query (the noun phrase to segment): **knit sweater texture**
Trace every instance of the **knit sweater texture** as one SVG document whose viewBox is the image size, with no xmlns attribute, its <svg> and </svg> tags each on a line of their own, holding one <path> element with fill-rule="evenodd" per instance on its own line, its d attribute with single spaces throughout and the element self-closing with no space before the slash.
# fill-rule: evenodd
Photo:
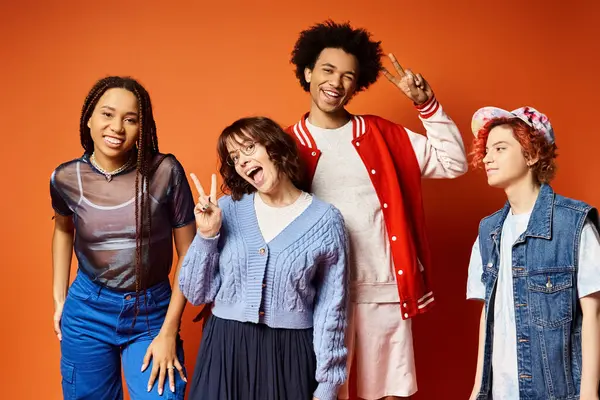
<svg viewBox="0 0 600 400">
<path fill-rule="evenodd" d="M 248 194 L 236 202 L 229 196 L 222 197 L 219 202 L 223 217 L 222 226 L 218 235 L 213 238 L 205 238 L 197 233 L 184 259 L 179 276 L 179 285 L 185 297 L 194 305 L 213 303 L 212 313 L 219 318 L 255 323 L 262 323 L 272 328 L 300 329 L 313 328 L 313 343 L 317 362 L 316 379 L 319 385 L 313 395 L 321 400 L 336 400 L 338 387 L 347 379 L 345 339 L 348 277 L 347 271 L 348 249 L 347 234 L 342 216 L 335 207 L 314 197 L 307 209 L 267 244 L 263 239 L 257 220 L 254 205 L 254 194 Z"/>
</svg>

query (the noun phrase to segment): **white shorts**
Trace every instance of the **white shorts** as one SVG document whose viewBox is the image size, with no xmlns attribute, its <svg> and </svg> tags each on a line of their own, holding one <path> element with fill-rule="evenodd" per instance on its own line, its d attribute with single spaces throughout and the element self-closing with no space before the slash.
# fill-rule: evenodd
<svg viewBox="0 0 600 400">
<path fill-rule="evenodd" d="M 417 392 L 417 386 L 411 325 L 412 320 L 402 320 L 400 307 L 399 303 L 350 303 L 348 314 L 348 326 L 346 334 L 346 342 L 348 349 L 348 377 L 352 368 L 356 368 L 356 389 L 358 397 L 368 400 L 373 400 L 388 396 L 408 397 Z M 339 392 L 339 399 L 349 399 L 348 385 L 353 385 L 349 378 Z"/>
</svg>

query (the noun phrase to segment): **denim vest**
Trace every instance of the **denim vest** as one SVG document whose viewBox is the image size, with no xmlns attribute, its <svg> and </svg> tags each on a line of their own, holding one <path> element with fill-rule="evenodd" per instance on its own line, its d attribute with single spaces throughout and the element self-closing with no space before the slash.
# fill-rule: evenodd
<svg viewBox="0 0 600 400">
<path fill-rule="evenodd" d="M 588 215 L 598 227 L 597 210 L 582 202 L 556 195 L 549 185 L 544 184 L 541 188 L 525 232 L 518 238 L 512 248 L 512 277 L 514 292 L 514 307 L 516 327 L 517 359 L 519 390 L 520 399 L 540 399 L 550 400 L 579 399 L 582 363 L 581 342 L 582 314 L 577 293 L 577 275 L 579 246 L 582 229 Z M 480 248 L 483 268 L 482 281 L 486 286 L 485 299 L 486 329 L 482 380 L 478 400 L 490 399 L 492 384 L 492 344 L 494 325 L 493 317 L 498 272 L 502 226 L 511 207 L 506 203 L 504 208 L 481 221 L 479 229 Z"/>
</svg>

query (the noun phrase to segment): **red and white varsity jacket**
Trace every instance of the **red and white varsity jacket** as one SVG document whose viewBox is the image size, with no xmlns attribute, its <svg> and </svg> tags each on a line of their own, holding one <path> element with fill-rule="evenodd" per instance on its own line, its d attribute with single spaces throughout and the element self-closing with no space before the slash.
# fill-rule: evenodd
<svg viewBox="0 0 600 400">
<path fill-rule="evenodd" d="M 403 127 L 380 117 L 369 115 L 356 115 L 352 117 L 354 137 L 352 143 L 370 174 L 371 180 L 380 202 L 390 243 L 391 253 L 396 271 L 396 282 L 400 299 L 403 320 L 428 311 L 435 303 L 431 282 L 431 261 L 430 250 L 425 232 L 425 219 L 421 186 L 422 171 L 407 132 Z M 321 153 L 306 125 L 307 112 L 295 125 L 289 127 L 285 130 L 295 139 L 306 168 L 307 182 L 306 188 L 310 188 Z M 434 115 L 440 106 L 433 96 L 427 103 L 417 106 L 423 119 Z M 464 166 L 466 173 L 466 158 Z"/>
</svg>

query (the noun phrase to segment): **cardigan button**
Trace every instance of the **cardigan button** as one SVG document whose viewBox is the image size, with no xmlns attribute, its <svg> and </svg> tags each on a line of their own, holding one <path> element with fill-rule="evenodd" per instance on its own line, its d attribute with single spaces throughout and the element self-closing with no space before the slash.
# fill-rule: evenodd
<svg viewBox="0 0 600 400">
<path fill-rule="evenodd" d="M 406 312 L 404 315 L 404 318 L 408 318 L 408 314 Z"/>
<path fill-rule="evenodd" d="M 371 175 L 372 173 L 373 175 L 376 173 L 375 169 L 372 169 L 371 171 Z"/>
<path fill-rule="evenodd" d="M 264 255 L 265 253 L 266 252 L 264 248 L 262 248 L 259 250 L 259 254 Z"/>
<path fill-rule="evenodd" d="M 398 270 L 397 274 L 398 272 L 398 275 L 403 275 L 403 270 Z"/>
<path fill-rule="evenodd" d="M 403 307 L 406 308 L 407 308 L 407 303 L 403 303 Z"/>
<path fill-rule="evenodd" d="M 397 237 L 396 236 L 392 236 L 391 240 L 392 238 L 392 241 L 396 241 L 397 239 Z"/>
<path fill-rule="evenodd" d="M 313 151 L 311 154 L 312 156 L 316 156 L 317 154 L 317 153 Z"/>
<path fill-rule="evenodd" d="M 383 206 L 384 208 L 388 208 L 388 204 L 386 203 L 384 203 Z"/>
<path fill-rule="evenodd" d="M 360 142 L 356 142 L 356 146 L 359 147 L 360 146 Z"/>
</svg>

